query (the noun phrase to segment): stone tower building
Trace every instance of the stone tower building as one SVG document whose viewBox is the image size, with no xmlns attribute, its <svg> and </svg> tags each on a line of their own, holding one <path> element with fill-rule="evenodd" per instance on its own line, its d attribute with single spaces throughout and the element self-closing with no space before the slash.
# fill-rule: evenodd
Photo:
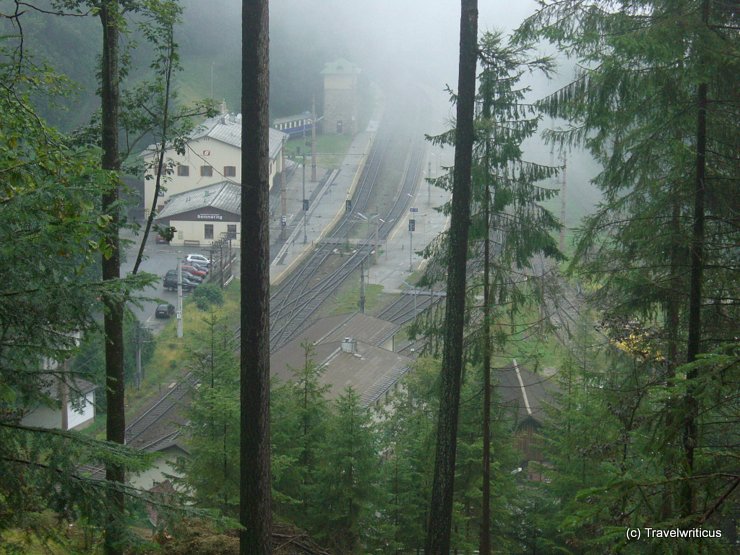
<svg viewBox="0 0 740 555">
<path fill-rule="evenodd" d="M 360 69 L 349 61 L 341 58 L 326 64 L 322 73 L 324 77 L 324 95 L 323 132 L 327 134 L 347 134 L 354 135 L 357 131 L 357 103 L 357 86 Z"/>
</svg>

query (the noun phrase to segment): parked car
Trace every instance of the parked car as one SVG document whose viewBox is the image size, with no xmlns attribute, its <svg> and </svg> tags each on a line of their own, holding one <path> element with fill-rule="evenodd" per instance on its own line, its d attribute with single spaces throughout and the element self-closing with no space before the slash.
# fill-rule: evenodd
<svg viewBox="0 0 740 555">
<path fill-rule="evenodd" d="M 183 269 L 182 271 L 182 275 L 183 279 L 186 279 L 193 283 L 198 284 L 202 283 L 203 279 L 203 278 Z"/>
<path fill-rule="evenodd" d="M 191 263 L 192 262 L 196 262 L 204 264 L 208 266 L 210 266 L 210 260 L 206 257 L 200 254 L 188 254 L 186 258 L 187 262 Z"/>
<path fill-rule="evenodd" d="M 155 317 L 159 319 L 164 318 L 169 318 L 175 315 L 175 307 L 171 304 L 165 303 L 163 304 L 159 304 L 156 308 L 155 313 Z"/>
<path fill-rule="evenodd" d="M 177 290 L 178 284 L 178 279 L 177 270 L 169 270 L 163 278 L 164 288 L 173 291 Z M 186 276 L 183 276 L 182 284 L 184 291 L 190 291 L 196 287 L 198 284 L 188 280 Z"/>
<path fill-rule="evenodd" d="M 200 269 L 200 268 L 190 265 L 183 265 L 182 270 L 189 273 L 202 278 L 206 277 L 208 272 Z"/>
<path fill-rule="evenodd" d="M 193 267 L 202 271 L 208 274 L 210 270 L 209 266 L 203 263 L 193 262 L 189 262 L 188 264 Z"/>
</svg>

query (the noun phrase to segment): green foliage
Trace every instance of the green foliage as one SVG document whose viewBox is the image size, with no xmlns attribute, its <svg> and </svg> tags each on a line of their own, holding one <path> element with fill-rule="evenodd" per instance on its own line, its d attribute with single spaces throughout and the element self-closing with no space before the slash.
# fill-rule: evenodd
<svg viewBox="0 0 740 555">
<path fill-rule="evenodd" d="M 32 409 L 57 404 L 51 394 L 58 379 L 65 380 L 74 392 L 74 383 L 61 364 L 75 352 L 78 335 L 95 328 L 95 317 L 103 308 L 102 300 L 131 298 L 136 289 L 152 282 L 151 276 L 145 275 L 100 283 L 96 258 L 109 254 L 110 217 L 100 214 L 98 200 L 102 192 L 117 185 L 116 177 L 99 171 L 99 152 L 94 148 L 76 146 L 66 137 L 47 125 L 33 110 L 29 98 L 57 82 L 55 76 L 42 68 L 24 65 L 0 67 L 0 112 L 2 120 L 0 139 L 0 254 L 5 262 L 0 272 L 0 456 L 0 501 L 6 510 L 0 511 L 0 533 L 10 527 L 23 527 L 38 513 L 50 508 L 58 512 L 62 520 L 85 518 L 94 525 L 103 525 L 105 482 L 92 480 L 80 473 L 80 466 L 123 461 L 132 468 L 142 468 L 139 459 L 128 449 L 90 440 L 76 433 L 45 430 L 24 426 L 20 419 Z M 40 535 L 55 533 L 38 520 Z"/>
<path fill-rule="evenodd" d="M 589 412 L 599 434 L 561 438 L 560 457 L 583 452 L 583 474 L 574 475 L 561 463 L 557 464 L 562 540 L 585 549 L 639 551 L 639 545 L 624 546 L 618 531 L 623 526 L 717 526 L 738 507 L 726 494 L 739 480 L 725 455 L 737 442 L 726 433 L 735 422 L 737 385 L 724 379 L 738 364 L 725 345 L 734 342 L 738 319 L 737 307 L 727 300 L 735 286 L 734 265 L 728 257 L 727 240 L 737 235 L 732 197 L 737 196 L 738 170 L 736 146 L 739 134 L 737 94 L 738 46 L 734 12 L 723 2 L 707 0 L 645 1 L 631 3 L 595 2 L 586 10 L 577 1 L 547 2 L 521 27 L 522 38 L 546 38 L 580 62 L 575 81 L 538 103 L 550 116 L 569 120 L 566 127 L 549 131 L 549 139 L 563 146 L 584 145 L 603 168 L 595 180 L 605 199 L 594 214 L 583 222 L 572 270 L 589 283 L 593 305 L 601 312 L 606 338 L 621 350 L 609 349 L 605 368 L 590 368 L 591 378 L 579 377 L 573 396 L 563 401 Z M 705 354 L 697 365 L 682 365 L 688 358 L 689 299 L 693 297 L 701 306 L 701 348 Z M 703 249 L 697 287 L 690 287 L 688 269 L 700 219 L 706 221 L 699 233 Z M 706 148 L 699 143 L 699 84 L 707 86 Z M 707 167 L 702 187 L 707 199 L 704 207 L 696 207 L 694 200 L 699 159 Z M 723 543 L 711 539 L 711 546 L 700 541 L 687 550 L 725 550 Z M 650 546 L 656 552 L 673 552 L 684 547 L 667 542 Z M 583 435 L 588 426 L 570 412 L 562 418 L 575 418 Z M 703 8 L 710 10 L 707 22 L 702 19 Z"/>
<path fill-rule="evenodd" d="M 473 205 L 469 243 L 470 253 L 469 274 L 476 292 L 480 292 L 488 263 L 491 321 L 510 319 L 521 310 L 542 301 L 542 289 L 527 281 L 542 272 L 543 258 L 562 259 L 552 235 L 561 225 L 542 204 L 558 193 L 540 184 L 556 174 L 560 168 L 531 163 L 522 158 L 521 142 L 536 133 L 540 118 L 538 109 L 524 100 L 530 88 L 518 85 L 525 72 L 541 72 L 548 76 L 553 64 L 549 58 L 531 58 L 531 45 L 507 44 L 499 33 L 486 33 L 479 40 L 480 57 L 482 68 L 479 79 L 473 166 Z M 447 235 L 443 234 L 425 249 L 424 255 L 432 261 L 420 285 L 445 280 L 444 270 L 447 248 Z M 454 141 L 454 130 L 429 139 L 436 144 L 448 145 Z M 450 189 L 452 174 L 448 173 L 435 180 L 436 185 Z M 489 260 L 485 260 L 484 244 L 487 240 L 491 249 Z M 467 304 L 478 313 L 482 308 L 471 299 Z M 500 347 L 506 341 L 506 334 L 498 334 L 497 339 Z M 429 327 L 425 331 L 429 336 L 440 332 Z M 440 209 L 448 212 L 449 204 Z"/>
<path fill-rule="evenodd" d="M 82 339 L 75 357 L 70 360 L 72 372 L 81 377 L 96 384 L 102 388 L 105 382 L 104 337 L 102 330 L 97 327 L 89 330 Z M 124 375 L 127 384 L 134 384 L 136 376 L 136 356 L 137 344 L 140 345 L 142 367 L 148 364 L 152 359 L 155 348 L 154 337 L 151 330 L 143 326 L 132 312 L 126 312 L 124 319 L 124 344 L 126 348 L 124 352 Z M 106 400 L 104 395 L 99 395 L 96 399 L 97 412 L 103 414 L 106 410 Z"/>
<path fill-rule="evenodd" d="M 376 495 L 379 454 L 370 411 L 362 405 L 358 394 L 350 387 L 333 402 L 333 413 L 328 425 L 328 435 L 331 439 L 324 448 L 322 464 L 319 471 L 320 475 L 318 497 L 324 505 L 323 521 L 316 537 L 323 541 L 337 552 L 350 554 L 364 552 L 363 546 L 371 523 L 374 519 L 372 502 Z"/>
<path fill-rule="evenodd" d="M 304 366 L 299 369 L 292 369 L 294 377 L 290 382 L 273 386 L 271 402 L 271 432 L 273 455 L 273 489 L 277 513 L 297 525 L 310 531 L 318 530 L 322 523 L 324 502 L 318 495 L 319 471 L 326 445 L 329 440 L 327 424 L 330 413 L 329 405 L 325 397 L 329 388 L 319 382 L 323 371 L 313 360 L 313 347 L 308 343 L 304 343 Z"/>
<path fill-rule="evenodd" d="M 234 334 L 213 312 L 205 320 L 208 330 L 197 338 L 196 347 L 190 352 L 188 367 L 197 385 L 193 390 L 188 423 L 185 427 L 189 456 L 179 462 L 178 469 L 184 473 L 182 483 L 199 507 L 218 509 L 225 515 L 234 517 L 238 515 L 239 451 L 239 368 Z"/>
<path fill-rule="evenodd" d="M 196 305 L 200 310 L 205 311 L 210 310 L 214 307 L 221 307 L 224 303 L 224 297 L 222 289 L 217 284 L 203 284 L 194 291 L 192 296 Z"/>
<path fill-rule="evenodd" d="M 153 229 L 162 239 L 168 243 L 173 239 L 177 230 L 174 226 L 166 226 L 154 225 Z"/>
</svg>

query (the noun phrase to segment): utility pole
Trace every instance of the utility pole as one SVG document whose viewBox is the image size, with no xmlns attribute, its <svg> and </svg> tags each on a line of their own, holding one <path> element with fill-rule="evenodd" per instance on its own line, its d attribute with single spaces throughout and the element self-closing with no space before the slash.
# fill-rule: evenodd
<svg viewBox="0 0 740 555">
<path fill-rule="evenodd" d="M 312 121 L 311 138 L 311 152 L 312 158 L 311 179 L 312 183 L 317 181 L 317 173 L 316 150 L 316 124 L 315 101 L 315 96 L 314 94 L 312 104 L 312 116 L 311 123 Z"/>
<path fill-rule="evenodd" d="M 376 225 L 374 245 L 374 257 L 376 264 L 378 260 L 379 236 L 379 231 L 382 220 L 380 217 L 379 211 L 376 215 Z M 377 275 L 376 278 L 377 280 Z"/>
<path fill-rule="evenodd" d="M 359 304 L 360 312 L 364 314 L 365 312 L 365 304 L 366 300 L 365 291 L 365 286 L 364 259 L 361 263 L 360 290 L 360 299 Z"/>
<path fill-rule="evenodd" d="M 281 148 L 281 208 L 281 239 L 285 240 L 287 225 L 287 180 L 285 162 L 285 140 L 283 140 Z"/>
<path fill-rule="evenodd" d="M 308 205 L 308 200 L 306 199 L 305 184 L 305 161 L 306 163 L 305 149 L 303 154 L 302 173 L 302 195 L 303 217 L 303 243 L 306 244 L 307 242 L 306 221 L 307 217 Z"/>
</svg>

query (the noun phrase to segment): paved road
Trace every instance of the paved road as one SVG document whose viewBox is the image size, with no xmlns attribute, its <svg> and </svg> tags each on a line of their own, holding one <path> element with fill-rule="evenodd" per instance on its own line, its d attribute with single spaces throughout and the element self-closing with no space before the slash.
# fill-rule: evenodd
<svg viewBox="0 0 740 555">
<path fill-rule="evenodd" d="M 161 279 L 169 269 L 176 269 L 178 256 L 183 258 L 192 252 L 199 251 L 186 251 L 186 247 L 175 247 L 167 245 L 157 244 L 151 237 L 145 250 L 145 258 L 140 267 L 140 272 L 150 272 L 160 277 L 154 287 L 144 290 L 141 294 L 154 299 L 145 301 L 140 308 L 131 303 L 130 308 L 144 325 L 156 333 L 164 327 L 166 320 L 155 318 L 156 305 L 160 302 L 168 302 L 176 307 L 177 293 L 165 290 Z M 136 237 L 133 243 L 126 250 L 126 259 L 121 266 L 121 274 L 124 275 L 132 270 L 138 250 L 140 238 Z M 127 238 L 133 238 L 128 234 Z"/>
</svg>

